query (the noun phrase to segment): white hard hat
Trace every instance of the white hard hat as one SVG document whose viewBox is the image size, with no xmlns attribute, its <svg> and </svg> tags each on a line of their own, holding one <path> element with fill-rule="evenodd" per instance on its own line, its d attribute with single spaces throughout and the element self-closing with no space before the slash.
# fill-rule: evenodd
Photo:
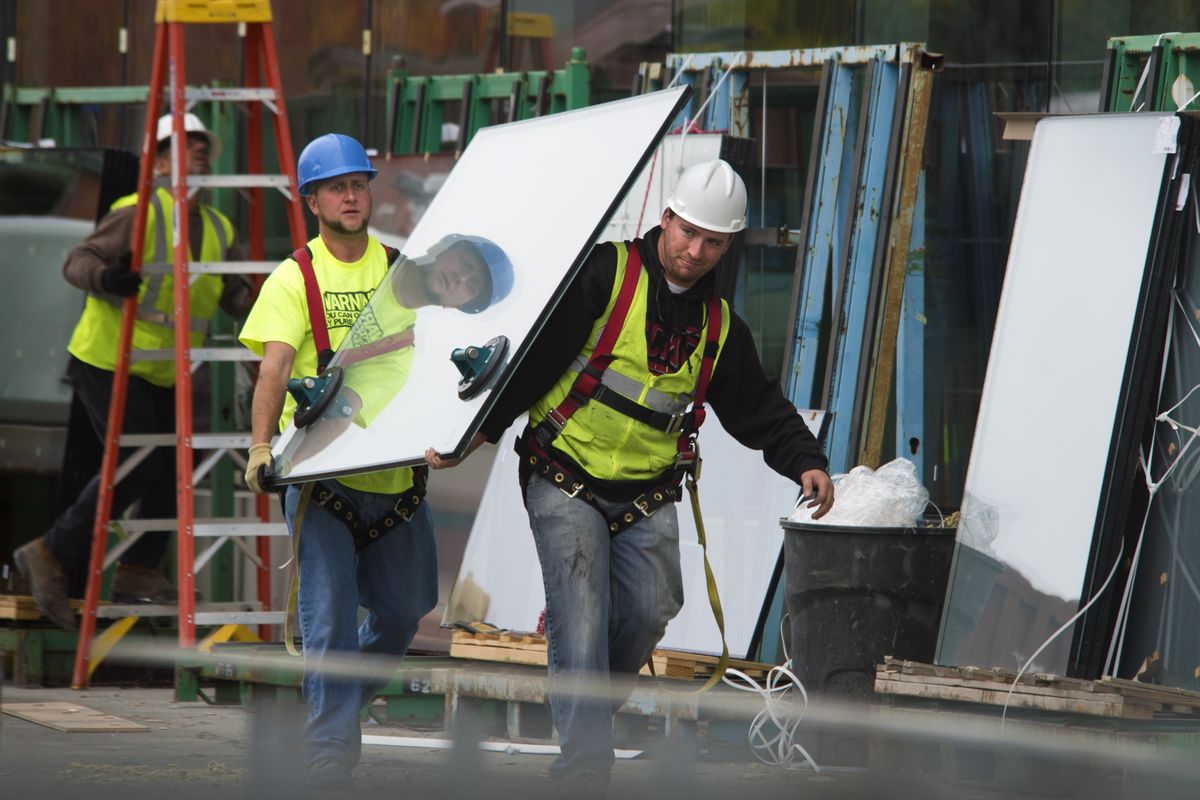
<svg viewBox="0 0 1200 800">
<path fill-rule="evenodd" d="M 742 230 L 746 224 L 747 192 L 742 179 L 726 161 L 719 159 L 688 166 L 679 177 L 667 204 L 674 213 L 691 223 L 707 230 L 730 233 Z"/>
<path fill-rule="evenodd" d="M 192 113 L 184 113 L 184 128 L 186 133 L 197 133 L 207 137 L 210 147 L 210 158 L 215 161 L 221 150 L 221 143 L 218 137 L 207 129 L 199 117 Z M 171 114 L 167 114 L 158 118 L 156 139 L 159 146 L 171 137 L 173 126 L 173 118 Z"/>
</svg>

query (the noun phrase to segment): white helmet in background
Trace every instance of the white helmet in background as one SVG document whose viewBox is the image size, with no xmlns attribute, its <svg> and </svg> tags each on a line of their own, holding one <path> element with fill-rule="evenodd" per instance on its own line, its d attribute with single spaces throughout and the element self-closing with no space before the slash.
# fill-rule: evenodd
<svg viewBox="0 0 1200 800">
<path fill-rule="evenodd" d="M 692 224 L 711 231 L 729 233 L 741 231 L 746 225 L 747 192 L 743 181 L 728 163 L 721 158 L 689 166 L 679 177 L 667 204 L 674 213 Z"/>
<path fill-rule="evenodd" d="M 210 160 L 215 161 L 221 152 L 221 143 L 219 137 L 208 130 L 198 116 L 192 113 L 185 113 L 184 118 L 184 128 L 186 133 L 197 133 L 207 138 L 210 148 Z M 167 114 L 160 117 L 157 122 L 156 142 L 160 146 L 171 137 L 173 128 L 173 118 L 171 114 Z"/>
</svg>

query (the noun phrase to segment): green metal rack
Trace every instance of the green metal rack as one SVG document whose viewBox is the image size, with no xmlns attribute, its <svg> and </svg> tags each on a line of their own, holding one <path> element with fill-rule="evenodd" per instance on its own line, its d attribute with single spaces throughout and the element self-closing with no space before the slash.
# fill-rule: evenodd
<svg viewBox="0 0 1200 800">
<path fill-rule="evenodd" d="M 439 153 L 443 150 L 442 130 L 445 122 L 456 120 L 459 127 L 454 152 L 461 152 L 478 130 L 489 125 L 526 119 L 586 107 L 589 101 L 589 68 L 584 50 L 576 46 L 563 70 L 445 76 L 410 76 L 402 66 L 390 69 L 387 79 L 387 156 Z"/>
<path fill-rule="evenodd" d="M 1166 33 L 1157 35 L 1113 37 L 1109 39 L 1101 86 L 1100 111 L 1166 111 L 1200 109 L 1200 33 Z"/>
</svg>

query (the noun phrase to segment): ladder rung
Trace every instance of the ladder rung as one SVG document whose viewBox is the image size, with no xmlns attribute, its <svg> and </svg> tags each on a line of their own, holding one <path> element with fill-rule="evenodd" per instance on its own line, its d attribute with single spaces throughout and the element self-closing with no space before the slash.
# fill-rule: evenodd
<svg viewBox="0 0 1200 800">
<path fill-rule="evenodd" d="M 184 91 L 185 102 L 212 101 L 243 102 L 254 101 L 273 102 L 276 98 L 274 90 L 270 88 L 231 88 L 188 87 Z"/>
<path fill-rule="evenodd" d="M 207 362 L 259 361 L 260 357 L 244 347 L 234 348 L 192 348 L 190 352 L 192 362 Z M 131 352 L 131 360 L 136 362 L 141 361 L 172 361 L 175 357 L 175 349 L 150 349 L 148 350 L 135 350 Z"/>
<path fill-rule="evenodd" d="M 289 189 L 289 178 L 285 175 L 189 175 L 186 179 L 189 188 L 268 188 Z"/>
<path fill-rule="evenodd" d="M 202 612 L 198 611 L 195 615 L 194 620 L 197 625 L 237 624 L 250 625 L 281 625 L 285 623 L 286 611 L 219 612 Z"/>
<path fill-rule="evenodd" d="M 155 617 L 174 617 L 178 615 L 178 606 L 174 604 L 119 604 L 107 603 L 97 607 L 97 617 L 109 619 L 130 616 Z M 241 614 L 277 614 L 282 619 L 283 611 L 262 611 L 260 602 L 208 602 L 196 604 L 197 618 L 203 613 L 210 616 Z"/>
<path fill-rule="evenodd" d="M 227 262 L 192 262 L 188 264 L 188 271 L 192 274 L 270 274 L 280 262 L 276 261 L 231 261 Z M 142 265 L 142 273 L 150 275 L 172 274 L 174 270 L 174 263 L 155 263 Z"/>
<path fill-rule="evenodd" d="M 251 433 L 194 433 L 191 437 L 193 449 L 198 450 L 225 449 L 248 449 L 251 443 Z M 140 434 L 125 434 L 120 437 L 120 447 L 172 446 L 176 445 L 176 437 L 174 433 L 151 434 L 144 433 Z"/>
<path fill-rule="evenodd" d="M 287 526 L 282 523 L 265 523 L 254 516 L 253 518 L 197 518 L 193 525 L 193 536 L 198 537 L 243 536 L 288 536 Z M 112 520 L 112 522 L 128 533 L 167 531 L 175 531 L 177 527 L 177 520 L 173 518 L 153 518 L 147 519 Z"/>
</svg>

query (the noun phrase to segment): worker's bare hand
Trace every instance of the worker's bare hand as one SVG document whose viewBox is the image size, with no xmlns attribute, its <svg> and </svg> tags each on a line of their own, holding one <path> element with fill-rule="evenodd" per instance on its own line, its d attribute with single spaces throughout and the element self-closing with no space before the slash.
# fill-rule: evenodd
<svg viewBox="0 0 1200 800">
<path fill-rule="evenodd" d="M 824 470 L 812 469 L 801 474 L 800 482 L 804 498 L 808 501 L 806 506 L 810 509 L 816 509 L 812 514 L 813 521 L 822 517 L 832 508 L 834 501 L 834 485 L 828 474 Z"/>
<path fill-rule="evenodd" d="M 478 431 L 473 437 L 461 458 L 455 458 L 443 457 L 432 448 L 427 449 L 424 454 L 427 465 L 432 469 L 436 470 L 455 467 L 463 461 L 481 445 L 486 441 L 486 435 Z"/>
<path fill-rule="evenodd" d="M 428 448 L 424 454 L 426 463 L 432 469 L 436 470 L 450 468 L 458 465 L 463 459 L 444 457 L 440 455 L 432 448 Z"/>
</svg>

